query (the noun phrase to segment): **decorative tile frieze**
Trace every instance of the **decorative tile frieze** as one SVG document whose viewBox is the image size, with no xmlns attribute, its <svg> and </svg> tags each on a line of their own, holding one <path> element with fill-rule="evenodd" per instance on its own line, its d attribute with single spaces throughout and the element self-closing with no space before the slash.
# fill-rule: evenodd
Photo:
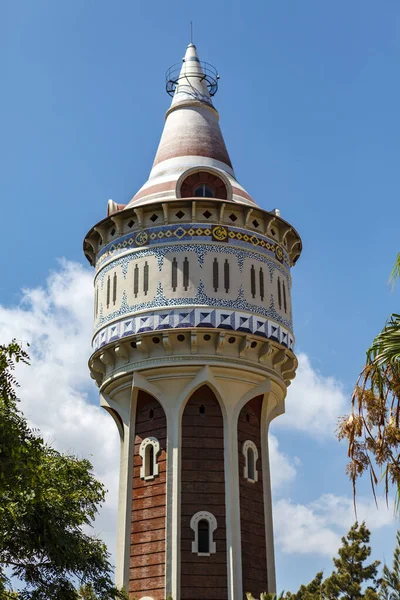
<svg viewBox="0 0 400 600">
<path fill-rule="evenodd" d="M 165 296 L 160 281 L 158 283 L 156 296 L 150 301 L 129 305 L 126 300 L 126 295 L 123 296 L 124 300 L 119 308 L 104 316 L 101 310 L 99 318 L 95 323 L 95 329 L 99 329 L 106 324 L 129 314 L 133 316 L 136 313 L 157 308 L 166 308 L 176 306 L 191 306 L 220 307 L 236 310 L 243 310 L 258 315 L 273 319 L 291 331 L 293 327 L 290 316 L 284 316 L 278 313 L 275 309 L 273 295 L 270 296 L 270 303 L 268 307 L 259 306 L 250 302 L 245 298 L 242 286 L 240 286 L 237 298 L 233 300 L 209 296 L 205 291 L 203 282 L 200 280 L 196 296 L 183 298 L 169 297 Z"/>
<path fill-rule="evenodd" d="M 93 343 L 94 351 L 109 343 L 131 335 L 149 332 L 157 332 L 163 330 L 189 328 L 200 328 L 223 329 L 251 334 L 274 340 L 293 351 L 294 345 L 294 339 L 291 332 L 275 321 L 245 312 L 227 310 L 223 308 L 212 309 L 204 308 L 191 308 L 186 310 L 182 308 L 169 310 L 144 313 L 120 320 L 105 327 L 94 336 Z"/>
<path fill-rule="evenodd" d="M 152 246 L 165 241 L 169 243 L 180 242 L 222 242 L 228 245 L 241 246 L 247 249 L 254 249 L 263 254 L 275 258 L 290 268 L 290 259 L 285 249 L 274 240 L 263 235 L 241 228 L 215 224 L 193 223 L 182 225 L 167 225 L 145 229 L 127 234 L 108 244 L 99 252 L 96 263 L 97 269 L 110 257 L 119 255 L 127 250 Z"/>
<path fill-rule="evenodd" d="M 290 285 L 289 271 L 286 266 L 257 252 L 227 246 L 220 244 L 186 244 L 184 245 L 170 245 L 153 248 L 149 248 L 133 252 L 111 261 L 103 269 L 99 270 L 95 278 L 95 282 L 100 279 L 102 287 L 106 273 L 118 266 L 121 266 L 124 278 L 126 277 L 130 263 L 138 259 L 153 256 L 157 257 L 159 271 L 162 271 L 165 256 L 170 253 L 188 252 L 192 252 L 196 254 L 200 268 L 203 268 L 205 257 L 208 253 L 220 253 L 232 255 L 237 259 L 240 272 L 242 272 L 245 259 L 247 258 L 258 262 L 268 267 L 270 275 L 270 281 L 272 281 L 274 269 L 277 269 Z"/>
</svg>

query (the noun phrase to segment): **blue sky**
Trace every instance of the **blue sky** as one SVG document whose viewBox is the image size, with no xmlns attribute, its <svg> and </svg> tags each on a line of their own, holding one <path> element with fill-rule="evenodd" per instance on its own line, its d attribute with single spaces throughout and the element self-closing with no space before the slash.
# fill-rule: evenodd
<svg viewBox="0 0 400 600">
<path fill-rule="evenodd" d="M 345 410 L 367 346 L 390 312 L 398 308 L 399 290 L 392 293 L 386 281 L 398 250 L 400 130 L 399 110 L 400 4 L 395 0 L 378 3 L 371 0 L 323 2 L 319 0 L 285 1 L 146 2 L 72 0 L 68 2 L 5 0 L 0 9 L 0 50 L 3 93 L 0 98 L 2 242 L 0 296 L 0 336 L 24 336 L 33 341 L 34 373 L 50 372 L 55 363 L 80 373 L 78 379 L 65 375 L 65 398 L 79 398 L 81 413 L 71 412 L 91 429 L 84 416 L 86 403 L 91 403 L 90 416 L 109 427 L 96 410 L 97 394 L 85 371 L 91 320 L 90 282 L 81 248 L 85 232 L 105 215 L 108 198 L 125 204 L 146 180 L 160 136 L 169 99 L 164 90 L 165 69 L 181 59 L 189 39 L 189 22 L 194 21 L 194 39 L 201 58 L 216 65 L 222 78 L 215 103 L 220 113 L 222 130 L 239 180 L 264 209 L 280 208 L 282 216 L 295 226 L 303 238 L 304 253 L 293 271 L 293 299 L 297 350 L 302 356 L 302 369 L 287 400 L 287 412 L 271 429 L 279 444 L 275 474 L 278 586 L 290 590 L 311 578 L 319 568 L 331 569 L 327 548 L 347 529 L 351 488 L 344 474 L 346 451 L 333 437 L 336 417 Z M 29 416 L 61 446 L 96 453 L 96 444 L 90 448 L 42 416 L 39 399 L 29 389 L 29 377 L 24 375 Z M 389 557 L 397 523 L 366 508 L 378 558 Z M 305 520 L 299 536 L 311 539 L 310 528 L 314 528 L 315 545 L 305 550 L 290 542 L 285 522 L 292 518 L 292 527 Z M 77 343 L 82 344 L 79 366 L 59 349 L 64 346 L 73 354 Z M 107 460 L 106 482 L 114 481 L 114 446 Z M 41 389 L 44 394 L 59 392 L 56 385 Z M 371 499 L 367 485 L 360 490 L 366 502 Z M 114 527 L 103 525 L 111 540 Z M 101 472 L 101 456 L 92 458 Z M 73 308 L 59 294 L 74 299 Z M 80 297 L 78 283 L 87 286 Z"/>
</svg>

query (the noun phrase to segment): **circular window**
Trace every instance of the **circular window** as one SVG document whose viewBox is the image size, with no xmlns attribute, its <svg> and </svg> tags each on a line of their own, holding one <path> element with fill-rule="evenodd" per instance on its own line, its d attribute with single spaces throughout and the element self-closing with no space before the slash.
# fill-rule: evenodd
<svg viewBox="0 0 400 600">
<path fill-rule="evenodd" d="M 194 196 L 197 197 L 202 197 L 213 198 L 214 196 L 214 192 L 212 188 L 205 184 L 200 184 L 202 185 L 197 186 L 194 191 Z"/>
</svg>

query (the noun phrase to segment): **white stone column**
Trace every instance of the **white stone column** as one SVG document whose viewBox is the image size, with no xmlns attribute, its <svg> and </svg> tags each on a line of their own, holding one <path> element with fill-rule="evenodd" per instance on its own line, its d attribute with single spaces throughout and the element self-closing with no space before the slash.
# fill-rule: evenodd
<svg viewBox="0 0 400 600">
<path fill-rule="evenodd" d="M 276 593 L 276 579 L 275 562 L 272 500 L 270 470 L 269 447 L 269 425 L 274 418 L 285 412 L 284 403 L 284 398 L 278 401 L 273 393 L 268 393 L 264 395 L 262 408 L 261 421 L 262 430 L 261 435 L 262 468 L 263 478 L 264 504 L 265 531 L 267 564 L 268 588 L 268 593 Z"/>
<path fill-rule="evenodd" d="M 135 417 L 136 409 L 137 389 L 132 395 L 132 386 L 130 382 L 122 385 L 116 390 L 112 392 L 112 398 L 101 393 L 100 404 L 114 417 L 120 434 L 120 466 L 118 500 L 117 541 L 115 579 L 116 586 L 120 588 L 124 586 L 128 589 L 129 583 L 130 553 L 130 541 L 132 506 L 132 490 L 134 446 Z M 122 420 L 122 426 L 115 414 L 116 412 Z"/>
<path fill-rule="evenodd" d="M 242 600 L 243 596 L 241 546 L 240 500 L 238 456 L 237 421 L 237 412 L 234 407 L 230 406 L 227 409 L 224 420 L 224 457 L 225 481 L 226 525 L 227 551 L 228 585 L 228 600 Z"/>
</svg>

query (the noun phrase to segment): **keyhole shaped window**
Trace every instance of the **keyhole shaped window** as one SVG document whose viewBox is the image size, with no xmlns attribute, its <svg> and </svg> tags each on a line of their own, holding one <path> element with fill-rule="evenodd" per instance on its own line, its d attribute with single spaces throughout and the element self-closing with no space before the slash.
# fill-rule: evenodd
<svg viewBox="0 0 400 600">
<path fill-rule="evenodd" d="M 158 454 L 160 450 L 160 444 L 156 437 L 148 437 L 141 442 L 139 450 L 139 454 L 142 459 L 142 463 L 140 471 L 140 477 L 145 480 L 151 480 L 159 475 L 159 466 L 157 458 Z"/>
<path fill-rule="evenodd" d="M 213 189 L 209 186 L 205 184 L 200 184 L 202 185 L 197 186 L 194 191 L 194 196 L 197 197 L 205 197 L 212 198 L 214 197 L 214 193 Z"/>
<path fill-rule="evenodd" d="M 209 537 L 209 520 L 201 519 L 198 524 L 198 553 L 209 553 L 210 550 L 209 545 L 210 542 Z"/>
<path fill-rule="evenodd" d="M 214 532 L 217 528 L 217 521 L 214 515 L 207 511 L 199 511 L 193 515 L 190 522 L 190 526 L 194 533 L 194 539 L 192 543 L 192 553 L 195 553 L 201 556 L 208 556 L 216 552 L 216 543 L 213 538 L 214 536 Z"/>
</svg>

